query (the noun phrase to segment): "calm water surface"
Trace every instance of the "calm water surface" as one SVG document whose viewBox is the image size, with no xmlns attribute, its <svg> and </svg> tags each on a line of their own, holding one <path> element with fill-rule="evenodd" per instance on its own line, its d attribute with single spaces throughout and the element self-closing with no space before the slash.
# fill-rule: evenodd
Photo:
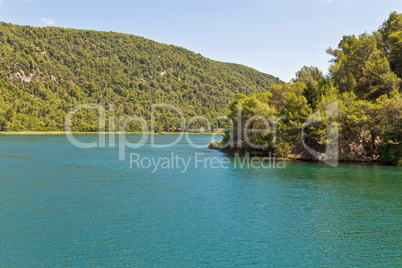
<svg viewBox="0 0 402 268">
<path fill-rule="evenodd" d="M 224 168 L 213 169 L 195 168 L 195 152 L 207 157 L 226 158 L 224 154 L 214 150 L 192 148 L 185 139 L 172 148 L 156 149 L 147 144 L 140 148 L 127 150 L 127 160 L 119 161 L 117 148 L 79 149 L 70 144 L 65 136 L 46 136 L 0 136 L 0 266 L 8 267 L 67 266 L 259 266 L 267 265 L 276 266 L 349 266 L 353 265 L 402 266 L 402 168 L 391 166 L 342 164 L 336 168 L 316 163 L 286 162 L 286 169 L 235 168 L 235 159 L 231 158 Z M 157 170 L 130 168 L 128 153 L 137 153 L 142 158 L 171 157 L 172 152 L 178 156 L 192 159 L 186 172 L 179 168 Z M 156 142 L 162 144 L 175 140 L 178 136 L 156 136 Z M 207 144 L 211 136 L 191 136 L 194 143 Z M 78 136 L 81 141 L 90 142 L 96 140 L 96 136 Z M 139 136 L 131 136 L 132 141 Z"/>
</svg>

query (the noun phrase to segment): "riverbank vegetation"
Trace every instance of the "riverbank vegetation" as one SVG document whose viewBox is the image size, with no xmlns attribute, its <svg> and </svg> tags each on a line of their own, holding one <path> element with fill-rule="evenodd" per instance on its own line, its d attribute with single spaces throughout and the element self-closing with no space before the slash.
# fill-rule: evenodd
<svg viewBox="0 0 402 268">
<path fill-rule="evenodd" d="M 327 135 L 327 125 L 337 123 L 339 132 L 338 143 L 339 161 L 380 161 L 386 163 L 402 163 L 402 82 L 402 14 L 393 12 L 387 21 L 376 31 L 371 34 L 365 33 L 358 36 L 344 36 L 336 49 L 329 48 L 328 53 L 333 56 L 332 64 L 329 70 L 329 74 L 325 75 L 315 67 L 304 67 L 296 74 L 296 78 L 291 83 L 271 86 L 270 92 L 256 93 L 248 95 L 238 94 L 229 107 L 229 116 L 235 127 L 233 132 L 227 131 L 221 144 L 226 144 L 233 138 L 234 144 L 225 148 L 226 151 L 248 153 L 263 155 L 276 154 L 276 156 L 297 159 L 314 159 L 312 155 L 306 151 L 304 144 L 319 152 L 325 152 L 326 144 L 331 142 Z M 319 117 L 319 121 L 306 126 L 302 137 L 302 128 L 307 119 Z M 327 113 L 328 104 L 338 106 L 337 113 Z M 246 140 L 246 136 L 254 144 L 265 148 L 253 148 Z M 265 124 L 261 118 L 266 118 L 270 123 L 271 129 L 267 129 Z M 246 127 L 244 123 L 251 119 L 250 124 Z M 239 105 L 243 106 L 242 111 L 238 113 Z M 266 127 L 266 131 L 256 131 Z M 238 124 L 240 114 L 242 123 Z M 277 120 L 276 126 L 272 120 Z M 276 139 L 274 135 L 276 129 Z"/>
</svg>

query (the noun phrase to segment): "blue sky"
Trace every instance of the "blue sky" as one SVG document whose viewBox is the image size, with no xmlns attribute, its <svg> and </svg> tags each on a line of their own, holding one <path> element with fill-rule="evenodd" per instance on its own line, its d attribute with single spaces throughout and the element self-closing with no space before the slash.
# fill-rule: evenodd
<svg viewBox="0 0 402 268">
<path fill-rule="evenodd" d="M 329 46 L 336 47 L 343 35 L 375 31 L 386 19 L 391 11 L 402 12 L 402 0 L 290 0 L 266 1 L 208 0 L 196 1 L 172 0 L 168 1 L 156 0 L 131 1 L 127 0 L 104 1 L 100 0 L 0 0 L 0 20 L 16 24 L 38 26 L 57 26 L 81 29 L 87 29 L 122 32 L 142 36 L 163 43 L 181 46 L 215 60 L 239 63 L 288 81 L 305 65 L 317 66 L 326 74 L 331 57 L 324 52 Z"/>
</svg>

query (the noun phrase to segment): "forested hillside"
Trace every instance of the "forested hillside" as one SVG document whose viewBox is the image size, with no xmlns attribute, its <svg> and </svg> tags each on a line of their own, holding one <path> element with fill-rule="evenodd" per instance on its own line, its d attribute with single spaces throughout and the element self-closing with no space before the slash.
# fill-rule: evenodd
<svg viewBox="0 0 402 268">
<path fill-rule="evenodd" d="M 262 155 L 274 153 L 278 156 L 297 159 L 314 159 L 302 143 L 319 152 L 325 152 L 326 144 L 331 142 L 327 134 L 327 124 L 337 123 L 339 128 L 339 141 L 338 154 L 340 160 L 357 161 L 378 161 L 402 164 L 402 57 L 402 14 L 393 12 L 379 29 L 371 34 L 365 33 L 358 36 L 344 36 L 336 49 L 329 48 L 327 52 L 333 56 L 333 63 L 328 76 L 324 76 L 322 72 L 315 67 L 304 67 L 297 74 L 293 82 L 288 84 L 272 86 L 270 92 L 247 95 L 239 94 L 230 106 L 229 115 L 233 122 L 238 122 L 238 102 L 242 104 L 243 109 L 241 116 L 242 123 L 256 116 L 264 117 L 272 123 L 271 118 L 282 118 L 277 125 L 277 138 L 273 138 L 273 131 L 258 132 L 252 130 L 264 128 L 262 120 L 254 120 L 249 126 L 236 124 L 236 131 L 225 135 L 222 146 L 232 139 L 236 142 L 225 150 Z M 339 110 L 332 118 L 326 113 L 326 109 L 332 102 L 338 106 Z M 315 117 L 322 120 L 306 127 L 302 137 L 302 129 L 307 119 Z M 253 144 L 260 145 L 265 149 L 252 148 L 246 141 L 246 131 Z M 326 155 L 320 155 L 320 159 L 325 160 Z"/>
<path fill-rule="evenodd" d="M 264 92 L 269 90 L 271 84 L 282 84 L 279 79 L 244 66 L 214 61 L 180 47 L 162 44 L 136 36 L 118 33 L 68 29 L 53 27 L 39 28 L 0 23 L 0 131 L 27 131 L 62 130 L 66 113 L 75 105 L 81 103 L 96 103 L 105 102 L 107 106 L 114 103 L 116 110 L 114 115 L 119 116 L 138 115 L 150 120 L 150 105 L 156 103 L 167 103 L 178 106 L 186 116 L 203 115 L 211 119 L 218 115 L 227 113 L 227 107 L 237 93 L 249 94 L 255 92 Z M 97 116 L 95 111 L 87 110 L 77 115 L 73 129 L 77 131 L 97 131 Z M 157 114 L 157 130 L 171 130 L 178 126 L 178 116 L 171 111 L 167 110 Z M 129 130 L 140 130 L 134 123 Z"/>
</svg>

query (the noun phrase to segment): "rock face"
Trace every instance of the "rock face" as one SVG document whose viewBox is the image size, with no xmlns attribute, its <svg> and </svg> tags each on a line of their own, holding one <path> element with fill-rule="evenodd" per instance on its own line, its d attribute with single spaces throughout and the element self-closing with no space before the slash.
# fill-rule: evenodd
<svg viewBox="0 0 402 268">
<path fill-rule="evenodd" d="M 19 79 L 23 82 L 32 82 L 30 81 L 35 80 L 34 78 L 34 74 L 29 74 L 31 75 L 27 76 L 22 72 L 22 74 L 19 72 L 18 72 L 14 74 L 15 77 Z"/>
<path fill-rule="evenodd" d="M 211 141 L 208 146 L 209 149 L 217 149 L 218 145 L 219 147 L 220 142 L 215 140 L 213 141 Z"/>
</svg>

